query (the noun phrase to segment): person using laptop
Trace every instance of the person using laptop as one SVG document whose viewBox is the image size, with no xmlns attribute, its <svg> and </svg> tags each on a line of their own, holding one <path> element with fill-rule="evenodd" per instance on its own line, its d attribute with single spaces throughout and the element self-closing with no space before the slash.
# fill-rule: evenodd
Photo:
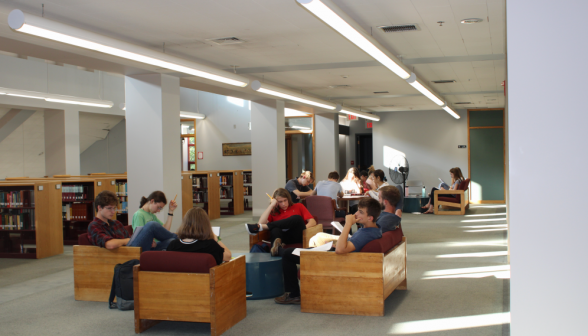
<svg viewBox="0 0 588 336">
<path fill-rule="evenodd" d="M 312 172 L 308 171 L 304 171 L 297 179 L 290 180 L 286 183 L 285 188 L 290 193 L 290 197 L 293 203 L 298 203 L 301 198 L 312 195 L 314 191 L 308 186 L 315 181 L 314 180 Z"/>
<path fill-rule="evenodd" d="M 112 191 L 102 191 L 96 197 L 94 202 L 96 210 L 96 215 L 92 222 L 88 225 L 88 238 L 93 245 L 110 249 L 115 249 L 122 246 L 130 246 L 141 247 L 143 252 L 153 250 L 164 250 L 172 240 L 177 239 L 177 235 L 172 233 L 156 222 L 148 222 L 140 229 L 136 230 L 132 238 L 120 222 L 112 219 L 115 215 L 118 204 L 118 198 Z M 161 242 L 152 248 L 152 243 L 155 238 Z"/>
<path fill-rule="evenodd" d="M 339 239 L 336 244 L 335 253 L 339 254 L 343 254 L 361 251 L 364 246 L 373 240 L 383 237 L 381 231 L 374 219 L 379 217 L 381 209 L 380 205 L 376 200 L 369 198 L 363 198 L 359 203 L 357 212 L 353 215 L 347 215 L 344 228 Z M 283 273 L 285 293 L 281 296 L 274 299 L 277 304 L 300 304 L 300 288 L 297 275 L 297 265 L 300 264 L 300 256 L 293 254 L 294 248 L 284 249 L 279 239 L 277 239 L 272 246 L 272 255 L 278 255 L 282 257 Z M 351 226 L 356 223 L 364 225 L 352 237 L 348 237 Z"/>
<path fill-rule="evenodd" d="M 460 184 L 464 179 L 463 175 L 459 167 L 453 167 L 449 171 L 451 178 L 451 187 L 447 188 L 442 184 L 440 185 L 440 189 L 433 187 L 429 196 L 429 200 L 427 204 L 421 208 L 426 209 L 425 214 L 430 214 L 434 213 L 434 192 L 437 190 L 457 190 Z M 443 197 L 455 197 L 455 195 L 449 194 L 444 194 Z"/>
<path fill-rule="evenodd" d="M 170 242 L 166 250 L 169 251 L 203 253 L 208 253 L 214 257 L 218 266 L 224 261 L 227 262 L 231 260 L 232 255 L 230 250 L 221 242 L 219 237 L 215 235 L 208 216 L 205 210 L 199 207 L 195 207 L 187 211 L 183 218 L 182 223 L 177 232 L 178 238 Z"/>
</svg>

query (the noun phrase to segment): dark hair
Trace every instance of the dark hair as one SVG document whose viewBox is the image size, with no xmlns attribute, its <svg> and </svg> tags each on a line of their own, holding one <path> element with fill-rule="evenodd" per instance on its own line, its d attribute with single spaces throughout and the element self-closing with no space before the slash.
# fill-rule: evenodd
<svg viewBox="0 0 588 336">
<path fill-rule="evenodd" d="M 360 173 L 360 176 L 364 176 L 368 177 L 369 175 L 367 171 L 366 170 L 362 170 Z"/>
<path fill-rule="evenodd" d="M 449 170 L 449 172 L 454 174 L 454 177 L 456 181 L 459 180 L 464 180 L 464 178 L 460 168 L 458 167 L 454 167 Z"/>
<path fill-rule="evenodd" d="M 385 173 L 380 169 L 373 171 L 374 177 L 380 177 L 381 182 L 386 180 L 385 175 Z"/>
<path fill-rule="evenodd" d="M 98 207 L 99 205 L 102 209 L 103 208 L 109 205 L 117 206 L 119 202 L 118 198 L 115 193 L 114 193 L 110 191 L 106 190 L 101 192 L 96 196 L 94 203 L 96 211 L 98 211 Z"/>
<path fill-rule="evenodd" d="M 141 208 L 148 202 L 152 200 L 156 203 L 164 202 L 162 203 L 167 204 L 167 200 L 164 193 L 160 191 L 154 191 L 146 198 L 141 196 L 140 207 Z"/>
<path fill-rule="evenodd" d="M 290 192 L 283 188 L 279 188 L 274 191 L 272 198 L 276 199 L 279 195 L 279 197 L 287 198 L 288 200 L 288 205 L 290 208 L 293 204 L 291 197 Z M 275 215 L 279 214 L 279 206 L 278 206 L 272 210 L 271 215 Z"/>
<path fill-rule="evenodd" d="M 339 179 L 339 175 L 337 171 L 333 171 L 328 174 L 328 179 L 334 179 L 338 181 Z"/>
<path fill-rule="evenodd" d="M 381 206 L 379 202 L 376 200 L 370 197 L 364 197 L 366 198 L 362 198 L 359 202 L 358 207 L 366 210 L 368 216 L 374 217 L 373 218 L 373 222 L 375 223 L 380 214 L 381 210 Z"/>
<path fill-rule="evenodd" d="M 205 210 L 199 207 L 194 207 L 187 211 L 186 215 L 183 218 L 182 223 L 180 227 L 177 232 L 178 238 L 183 239 L 189 238 L 199 240 L 209 240 L 214 239 L 214 235 L 212 229 L 209 218 Z"/>
<path fill-rule="evenodd" d="M 400 192 L 396 186 L 384 186 L 378 191 L 382 194 L 381 195 L 382 200 L 387 200 L 390 205 L 394 206 L 400 201 L 401 195 L 400 197 Z"/>
</svg>

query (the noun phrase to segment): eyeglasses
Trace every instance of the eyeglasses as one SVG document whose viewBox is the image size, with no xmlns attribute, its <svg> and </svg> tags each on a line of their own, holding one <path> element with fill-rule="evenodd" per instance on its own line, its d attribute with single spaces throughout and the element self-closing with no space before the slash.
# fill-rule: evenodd
<svg viewBox="0 0 588 336">
<path fill-rule="evenodd" d="M 164 208 L 161 206 L 157 206 L 158 211 L 159 210 L 162 210 Z"/>
<path fill-rule="evenodd" d="M 110 206 L 102 208 L 105 210 L 111 211 L 115 211 L 116 209 L 117 208 L 113 206 Z"/>
</svg>

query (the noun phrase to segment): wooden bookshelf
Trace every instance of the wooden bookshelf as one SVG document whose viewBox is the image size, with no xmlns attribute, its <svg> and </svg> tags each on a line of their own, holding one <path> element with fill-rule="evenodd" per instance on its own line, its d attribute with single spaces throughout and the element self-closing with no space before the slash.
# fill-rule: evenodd
<svg viewBox="0 0 588 336">
<path fill-rule="evenodd" d="M 220 175 L 218 171 L 188 171 L 182 173 L 182 206 L 183 212 L 182 217 L 190 209 L 197 206 L 201 207 L 207 212 L 210 219 L 215 219 L 220 218 L 220 197 L 219 193 L 220 189 Z"/>
<path fill-rule="evenodd" d="M 244 204 L 244 211 L 252 211 L 252 172 L 251 170 L 243 170 L 242 173 L 243 184 Z"/>
<path fill-rule="evenodd" d="M 1 204 L 2 224 L 0 231 L 0 258 L 24 258 L 39 259 L 63 253 L 63 234 L 61 216 L 61 183 L 57 181 L 34 181 L 16 182 L 0 182 L 0 192 L 7 193 L 19 193 L 20 199 L 19 203 Z M 13 224 L 5 224 L 5 216 L 13 216 Z M 21 219 L 18 226 L 14 225 L 14 218 Z M 25 219 L 24 213 L 28 214 Z"/>
<path fill-rule="evenodd" d="M 224 171 L 219 171 L 220 185 L 219 195 L 221 207 L 220 206 L 221 215 L 238 215 L 244 212 L 244 199 L 242 191 L 243 189 L 243 180 L 242 171 L 236 170 L 226 170 Z"/>
</svg>

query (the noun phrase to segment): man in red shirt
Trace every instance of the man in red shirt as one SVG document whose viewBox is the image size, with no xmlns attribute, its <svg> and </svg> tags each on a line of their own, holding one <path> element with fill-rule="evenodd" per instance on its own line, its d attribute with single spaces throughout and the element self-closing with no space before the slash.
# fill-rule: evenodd
<svg viewBox="0 0 588 336">
<path fill-rule="evenodd" d="M 260 231 L 267 230 L 271 231 L 271 239 L 272 243 L 279 238 L 283 244 L 291 244 L 302 243 L 302 234 L 305 229 L 317 225 L 316 221 L 305 207 L 299 203 L 293 203 L 289 192 L 283 188 L 277 188 L 269 205 L 260 218 L 258 224 L 245 224 L 247 229 L 250 234 L 255 235 Z"/>
</svg>

